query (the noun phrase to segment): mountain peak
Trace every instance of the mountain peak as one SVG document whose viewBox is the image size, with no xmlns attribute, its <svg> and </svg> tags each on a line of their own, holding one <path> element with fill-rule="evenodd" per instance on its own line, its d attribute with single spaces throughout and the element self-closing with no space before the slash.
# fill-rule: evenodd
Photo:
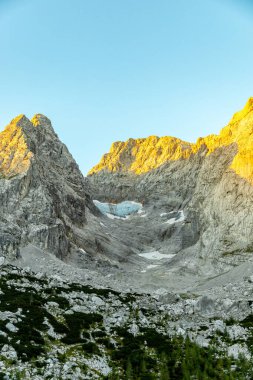
<svg viewBox="0 0 253 380">
<path fill-rule="evenodd" d="M 247 101 L 243 109 L 235 113 L 232 118 L 229 124 L 239 122 L 241 120 L 246 116 L 252 111 L 253 111 L 253 97 L 250 97 Z"/>
<path fill-rule="evenodd" d="M 41 114 L 35 114 L 31 120 L 32 123 L 35 127 L 40 126 L 50 126 L 51 128 L 51 122 L 45 115 Z"/>
<path fill-rule="evenodd" d="M 21 127 L 25 126 L 29 124 L 29 125 L 31 124 L 30 120 L 25 116 L 27 115 L 21 114 L 17 116 L 13 119 L 11 121 L 10 125 L 15 125 L 19 127 Z"/>
<path fill-rule="evenodd" d="M 33 155 L 28 146 L 26 136 L 30 134 L 33 128 L 31 121 L 23 114 L 21 114 L 14 118 L 6 127 L 3 132 L 0 133 L 0 177 L 9 178 L 16 175 L 27 171 L 30 165 L 30 161 Z"/>
<path fill-rule="evenodd" d="M 102 171 L 109 172 L 131 172 L 135 174 L 142 174 L 157 168 L 167 162 L 189 159 L 192 156 L 196 154 L 203 148 L 207 155 L 212 154 L 216 149 L 234 144 L 237 146 L 237 152 L 231 165 L 230 168 L 234 170 L 237 174 L 253 183 L 253 159 L 251 154 L 253 147 L 253 97 L 250 97 L 242 110 L 234 114 L 232 119 L 227 126 L 222 129 L 219 135 L 210 135 L 200 139 L 194 144 L 183 141 L 177 138 L 168 136 L 162 137 L 151 136 L 143 139 L 132 139 L 112 145 L 110 152 L 104 155 L 99 163 L 89 171 L 89 176 Z"/>
<path fill-rule="evenodd" d="M 13 220 L 14 225 L 22 225 L 22 232 L 17 226 L 17 242 L 21 240 L 26 244 L 31 240 L 36 241 L 39 246 L 56 253 L 60 257 L 67 254 L 71 250 L 70 240 L 67 235 L 73 226 L 80 229 L 86 222 L 86 204 L 89 209 L 95 208 L 90 201 L 83 176 L 67 148 L 56 135 L 49 119 L 45 115 L 37 114 L 30 120 L 24 115 L 20 115 L 13 119 L 9 125 L 0 133 L 0 178 L 1 218 L 3 213 L 8 221 Z M 24 212 L 25 217 L 19 219 L 20 210 L 29 210 Z M 1 219 L 0 222 L 0 249 L 7 250 L 1 247 Z M 10 249 L 16 252 L 16 248 L 12 244 Z M 83 244 L 80 237 L 79 247 Z M 9 194 L 4 196 L 5 192 Z"/>
<path fill-rule="evenodd" d="M 25 114 L 20 114 L 11 120 L 10 125 L 15 125 L 20 127 L 24 127 L 24 126 L 29 124 L 31 126 L 32 123 L 35 127 L 40 126 L 52 126 L 50 119 L 45 116 L 46 115 L 40 114 L 35 114 L 30 121 Z"/>
<path fill-rule="evenodd" d="M 61 144 L 59 141 L 57 136 L 54 131 L 50 121 L 47 117 L 41 114 L 36 114 L 30 121 L 24 114 L 20 114 L 13 119 L 0 134 L 0 177 L 3 176 L 9 178 L 18 174 L 24 173 L 30 168 L 31 159 L 36 152 L 44 153 L 49 155 L 53 145 L 57 152 L 61 150 Z"/>
</svg>

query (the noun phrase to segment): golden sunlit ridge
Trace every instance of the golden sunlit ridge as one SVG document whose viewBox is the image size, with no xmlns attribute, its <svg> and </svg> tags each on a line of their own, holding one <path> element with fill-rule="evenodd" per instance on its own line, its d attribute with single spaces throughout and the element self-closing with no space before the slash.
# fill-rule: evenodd
<svg viewBox="0 0 253 380">
<path fill-rule="evenodd" d="M 188 159 L 190 156 L 196 154 L 205 144 L 208 155 L 218 148 L 230 145 L 236 142 L 238 149 L 230 166 L 237 174 L 253 183 L 253 98 L 249 98 L 244 108 L 233 116 L 231 120 L 226 127 L 222 129 L 219 135 L 212 134 L 203 138 L 199 138 L 196 143 L 189 143 L 177 138 L 168 136 L 164 137 L 151 136 L 146 138 L 134 139 L 130 139 L 125 142 L 116 142 L 112 144 L 110 152 L 104 155 L 99 163 L 90 170 L 89 175 L 97 173 L 101 171 L 116 172 L 131 172 L 138 175 L 142 174 L 159 167 L 169 161 L 174 161 L 184 159 Z"/>
</svg>

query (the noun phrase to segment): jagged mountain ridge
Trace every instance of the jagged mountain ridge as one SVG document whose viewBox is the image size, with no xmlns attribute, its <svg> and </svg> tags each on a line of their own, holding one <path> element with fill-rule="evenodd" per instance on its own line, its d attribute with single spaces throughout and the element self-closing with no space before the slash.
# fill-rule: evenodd
<svg viewBox="0 0 253 380">
<path fill-rule="evenodd" d="M 67 149 L 58 139 L 48 119 L 42 115 L 36 115 L 31 121 L 22 114 L 12 121 L 0 135 L 1 143 L 1 161 L 0 170 L 2 177 L 1 181 L 2 215 L 17 226 L 27 226 L 27 230 L 17 235 L 17 239 L 36 242 L 54 252 L 60 257 L 65 257 L 69 249 L 69 242 L 66 237 L 71 217 L 75 214 L 75 224 L 84 226 L 85 220 L 85 207 L 87 202 L 84 181 L 81 173 Z"/>
<path fill-rule="evenodd" d="M 0 135 L 0 213 L 1 331 L 0 353 L 1 365 L 0 377 L 32 379 L 49 377 L 55 379 L 109 379 L 129 377 L 129 365 L 137 377 L 144 375 L 154 379 L 171 376 L 177 378 L 189 377 L 188 363 L 193 376 L 214 378 L 226 376 L 238 379 L 252 378 L 252 347 L 253 219 L 252 215 L 253 189 L 250 177 L 250 165 L 240 165 L 238 174 L 233 166 L 237 155 L 247 161 L 250 152 L 252 121 L 251 102 L 220 134 L 209 139 L 209 145 L 200 140 L 198 149 L 192 145 L 177 150 L 178 139 L 168 138 L 175 145 L 174 156 L 151 170 L 138 174 L 128 168 L 130 163 L 111 172 L 107 169 L 84 178 L 66 147 L 62 144 L 53 130 L 50 122 L 44 115 L 36 115 L 31 121 L 22 115 L 13 120 Z M 5 264 L 1 255 L 14 262 L 19 268 Z M 128 200 L 122 205 L 100 204 L 110 200 L 116 202 Z M 199 372 L 200 363 L 204 364 L 203 371 Z M 192 361 L 197 352 L 196 366 Z M 187 149 L 192 153 L 182 156 Z M 126 150 L 124 160 L 131 151 Z"/>
<path fill-rule="evenodd" d="M 16 117 L 5 129 L 0 135 L 0 200 L 1 204 L 0 225 L 0 251 L 1 255 L 14 258 L 18 256 L 23 247 L 31 244 L 55 254 L 59 258 L 66 259 L 68 255 L 81 253 L 85 251 L 91 254 L 98 254 L 102 252 L 112 253 L 120 250 L 126 253 L 132 251 L 114 238 L 110 238 L 104 234 L 96 217 L 99 213 L 91 200 L 87 181 L 83 176 L 73 158 L 66 147 L 59 139 L 52 127 L 50 120 L 39 113 L 30 120 L 23 115 Z"/>
<path fill-rule="evenodd" d="M 112 172 L 132 172 L 135 174 L 143 174 L 159 167 L 169 161 L 175 161 L 183 159 L 188 159 L 193 155 L 204 149 L 210 154 L 220 147 L 224 147 L 236 143 L 238 150 L 230 167 L 239 175 L 251 181 L 253 174 L 253 163 L 250 152 L 253 144 L 252 138 L 253 126 L 253 98 L 250 98 L 242 111 L 236 113 L 226 127 L 222 129 L 219 135 L 213 134 L 203 138 L 199 138 L 196 143 L 190 143 L 174 137 L 166 136 L 164 137 L 150 136 L 146 138 L 136 139 L 131 138 L 125 142 L 116 142 L 112 144 L 110 152 L 105 154 L 99 163 L 90 170 L 89 175 L 103 171 Z M 248 162 L 246 166 L 246 158 Z"/>
<path fill-rule="evenodd" d="M 253 250 L 253 220 L 251 210 L 253 199 L 252 175 L 253 165 L 252 157 L 253 139 L 253 99 L 250 98 L 243 110 L 235 114 L 229 124 L 223 129 L 219 135 L 212 135 L 197 140 L 196 144 L 186 143 L 180 140 L 169 137 L 160 138 L 152 137 L 145 139 L 131 139 L 124 143 L 117 143 L 112 146 L 110 153 L 105 155 L 99 164 L 90 171 L 89 180 L 91 184 L 93 196 L 100 201 L 110 201 L 117 202 L 129 199 L 140 201 L 149 209 L 149 222 L 146 226 L 152 242 L 159 235 L 160 243 L 156 247 L 164 253 L 177 254 L 170 262 L 170 268 L 176 268 L 180 272 L 184 267 L 186 271 L 200 272 L 209 275 L 227 270 L 247 258 Z M 186 217 L 185 222 L 165 226 L 161 220 L 157 220 L 155 225 L 150 223 L 154 209 L 159 209 L 163 212 L 178 212 L 182 210 Z M 136 225 L 131 232 L 135 235 Z M 155 227 L 155 234 L 151 232 Z"/>
<path fill-rule="evenodd" d="M 105 169 L 84 178 L 66 147 L 58 139 L 49 120 L 44 115 L 36 115 L 31 121 L 22 115 L 13 120 L 1 135 L 0 198 L 2 206 L 0 232 L 1 255 L 15 258 L 20 252 L 31 253 L 36 248 L 52 253 L 65 260 L 70 258 L 73 264 L 86 269 L 95 257 L 117 265 L 121 263 L 126 271 L 121 286 L 126 282 L 132 286 L 152 289 L 163 285 L 170 286 L 171 282 L 163 283 L 169 278 L 173 282 L 182 271 L 186 271 L 193 281 L 196 275 L 206 278 L 225 271 L 245 260 L 253 248 L 252 236 L 253 218 L 250 211 L 253 199 L 253 190 L 250 179 L 250 164 L 238 166 L 241 176 L 234 169 L 236 160 L 247 159 L 252 140 L 252 98 L 243 110 L 235 115 L 229 125 L 223 129 L 220 135 L 201 139 L 194 145 L 170 137 L 159 139 L 164 143 L 173 141 L 173 148 L 166 148 L 172 158 L 152 169 L 139 175 L 129 168 L 130 158 L 135 156 L 130 149 L 125 149 L 119 169 L 111 172 Z M 117 202 L 125 200 L 134 200 L 144 204 L 143 214 L 137 214 L 126 220 L 110 220 L 94 206 L 92 199 Z M 171 258 L 159 266 L 151 262 L 152 272 L 145 269 L 140 272 L 139 266 L 144 264 L 139 254 L 153 251 Z M 147 139 L 154 154 L 157 153 L 156 138 Z M 141 148 L 133 151 L 140 154 L 145 143 L 141 138 Z M 128 164 L 121 166 L 129 153 Z M 27 249 L 31 243 L 34 249 Z M 135 140 L 130 140 L 132 147 Z M 126 264 L 132 264 L 127 269 Z"/>
</svg>

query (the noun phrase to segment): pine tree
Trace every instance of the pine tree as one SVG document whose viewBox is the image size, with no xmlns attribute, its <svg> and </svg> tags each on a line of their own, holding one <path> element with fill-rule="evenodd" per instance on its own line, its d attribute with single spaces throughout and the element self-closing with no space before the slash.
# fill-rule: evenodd
<svg viewBox="0 0 253 380">
<path fill-rule="evenodd" d="M 126 371 L 126 380 L 133 380 L 133 370 L 131 361 L 128 357 Z"/>
<path fill-rule="evenodd" d="M 167 355 L 163 352 L 161 355 L 161 363 L 160 376 L 160 380 L 166 380 L 170 379 L 170 378 L 167 362 Z"/>
<path fill-rule="evenodd" d="M 142 357 L 140 365 L 140 371 L 141 375 L 145 375 L 147 370 L 145 357 Z"/>
</svg>

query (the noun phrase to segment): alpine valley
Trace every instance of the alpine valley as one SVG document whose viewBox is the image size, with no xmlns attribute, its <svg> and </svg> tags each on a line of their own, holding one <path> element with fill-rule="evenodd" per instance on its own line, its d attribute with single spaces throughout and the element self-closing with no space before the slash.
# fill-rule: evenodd
<svg viewBox="0 0 253 380">
<path fill-rule="evenodd" d="M 136 380 L 197 379 L 244 380 L 253 378 L 253 113 L 253 98 L 250 98 L 242 111 L 235 114 L 220 134 L 199 138 L 196 143 L 189 143 L 174 137 L 161 137 L 153 136 L 113 143 L 110 152 L 84 177 L 67 148 L 58 138 L 48 118 L 39 113 L 30 120 L 24 115 L 16 116 L 0 135 L 0 379 L 55 379 L 72 380 L 79 379 Z"/>
</svg>

